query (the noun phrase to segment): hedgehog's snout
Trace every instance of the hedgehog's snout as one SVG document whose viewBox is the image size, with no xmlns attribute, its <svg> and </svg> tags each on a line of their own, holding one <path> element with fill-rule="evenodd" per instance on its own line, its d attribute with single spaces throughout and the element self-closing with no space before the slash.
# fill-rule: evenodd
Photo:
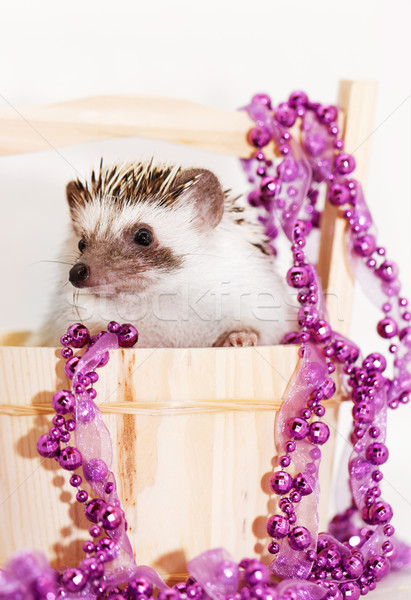
<svg viewBox="0 0 411 600">
<path fill-rule="evenodd" d="M 86 282 L 90 276 L 90 268 L 84 263 L 79 262 L 75 264 L 71 269 L 69 273 L 69 280 L 72 284 L 74 286 L 78 288 L 86 287 Z"/>
</svg>

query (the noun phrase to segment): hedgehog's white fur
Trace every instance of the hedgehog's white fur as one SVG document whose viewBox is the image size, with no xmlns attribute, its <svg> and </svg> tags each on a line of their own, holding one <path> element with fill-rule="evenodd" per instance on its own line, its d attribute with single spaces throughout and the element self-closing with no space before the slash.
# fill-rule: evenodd
<svg viewBox="0 0 411 600">
<path fill-rule="evenodd" d="M 263 345 L 277 343 L 286 332 L 294 327 L 295 313 L 283 274 L 278 273 L 275 258 L 264 254 L 250 243 L 250 238 L 261 244 L 264 240 L 262 227 L 235 223 L 235 218 L 246 218 L 247 210 L 237 215 L 226 210 L 219 226 L 204 234 L 196 229 L 194 204 L 190 199 L 194 189 L 190 188 L 183 193 L 183 200 L 165 208 L 153 202 L 126 203 L 120 211 L 114 211 L 108 196 L 97 197 L 76 210 L 76 233 L 72 232 L 68 244 L 71 250 L 76 251 L 81 232 L 92 232 L 107 243 L 119 243 L 123 230 L 134 223 L 143 223 L 152 227 L 161 245 L 172 249 L 175 255 L 184 257 L 183 267 L 171 272 L 162 272 L 154 268 L 144 274 L 150 283 L 137 293 L 122 292 L 112 295 L 112 282 L 102 285 L 97 296 L 92 289 L 75 290 L 74 299 L 72 285 L 60 288 L 53 300 L 52 312 L 35 343 L 56 345 L 60 336 L 71 323 L 82 321 L 94 333 L 106 327 L 107 321 L 132 322 L 139 330 L 139 346 L 191 347 L 212 346 L 224 332 L 253 330 L 259 333 L 259 344 Z M 62 275 L 62 282 L 67 281 L 67 270 Z M 130 290 L 136 288 L 130 279 Z M 135 281 L 138 288 L 138 277 Z"/>
</svg>

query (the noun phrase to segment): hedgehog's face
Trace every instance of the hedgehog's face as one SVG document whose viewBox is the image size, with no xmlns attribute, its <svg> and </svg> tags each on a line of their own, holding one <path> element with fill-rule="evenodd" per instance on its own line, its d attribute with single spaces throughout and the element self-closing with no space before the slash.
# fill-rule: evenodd
<svg viewBox="0 0 411 600">
<path fill-rule="evenodd" d="M 94 294 L 141 293 L 155 284 L 169 278 L 171 286 L 176 274 L 183 267 L 185 256 L 197 252 L 205 234 L 219 223 L 224 209 L 224 195 L 216 177 L 208 171 L 154 170 L 151 164 L 131 166 L 125 171 L 100 171 L 99 180 L 92 179 L 90 187 L 85 188 L 78 182 L 71 182 L 66 189 L 71 213 L 74 233 L 80 254 L 77 261 L 70 270 L 69 279 L 73 286 L 85 289 Z"/>
<path fill-rule="evenodd" d="M 88 205 L 77 215 L 77 219 L 73 222 L 76 239 L 80 256 L 69 272 L 69 281 L 77 288 L 83 288 L 95 294 L 141 293 L 158 281 L 174 275 L 184 264 L 184 247 L 177 238 L 175 228 L 180 225 L 174 211 L 158 207 L 154 208 L 138 207 L 131 211 L 124 208 L 120 211 L 113 210 L 108 204 L 100 201 Z"/>
</svg>

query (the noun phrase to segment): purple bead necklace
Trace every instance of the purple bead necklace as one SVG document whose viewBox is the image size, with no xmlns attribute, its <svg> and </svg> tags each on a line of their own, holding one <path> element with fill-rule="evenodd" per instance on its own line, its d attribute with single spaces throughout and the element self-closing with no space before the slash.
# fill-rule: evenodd
<svg viewBox="0 0 411 600">
<path fill-rule="evenodd" d="M 247 199 L 258 211 L 272 244 L 281 228 L 291 243 L 293 263 L 287 274 L 287 283 L 298 292 L 298 331 L 287 334 L 282 342 L 300 344 L 301 365 L 281 408 L 278 421 L 279 466 L 270 477 L 270 488 L 278 497 L 278 512 L 267 520 L 267 533 L 272 538 L 267 551 L 274 557 L 269 567 L 254 559 L 244 559 L 238 564 L 223 549 L 209 550 L 188 563 L 189 579 L 169 589 L 153 569 L 136 565 L 111 466 L 111 440 L 95 401 L 96 370 L 107 364 L 110 349 L 133 346 L 139 337 L 133 325 L 110 322 L 106 331 L 91 337 L 85 325 L 74 324 L 61 339 L 66 374 L 72 381 L 72 389 L 56 392 L 51 403 L 56 413 L 49 432 L 40 437 L 37 447 L 41 456 L 54 459 L 69 472 L 82 468 L 82 475 L 74 473 L 69 480 L 91 526 L 83 548 L 86 555 L 77 568 L 67 568 L 58 573 L 49 567 L 44 558 L 29 552 L 12 558 L 0 576 L 0 600 L 112 599 L 147 600 L 156 595 L 159 600 L 301 600 L 355 600 L 371 591 L 391 570 L 411 563 L 411 550 L 393 537 L 392 507 L 381 498 L 382 467 L 389 455 L 385 441 L 387 409 L 408 403 L 411 390 L 411 377 L 407 367 L 411 358 L 411 314 L 407 309 L 407 300 L 399 296 L 398 267 L 385 257 L 385 249 L 378 246 L 372 230 L 372 220 L 358 182 L 352 178 L 356 160 L 344 151 L 344 141 L 338 137 L 337 108 L 310 102 L 304 92 L 293 92 L 288 101 L 273 109 L 268 95 L 258 94 L 245 109 L 256 123 L 247 136 L 255 151 L 252 158 L 242 161 L 250 182 L 255 184 Z M 328 186 L 327 201 L 342 208 L 349 225 L 349 252 L 356 274 L 380 305 L 384 315 L 377 325 L 378 335 L 388 340 L 393 362 L 393 378 L 385 377 L 386 359 L 376 352 L 362 360 L 357 346 L 333 330 L 328 322 L 321 286 L 315 267 L 308 261 L 304 250 L 310 229 L 319 225 L 318 186 L 324 181 Z M 349 463 L 349 477 L 352 502 L 345 512 L 334 517 L 327 533 L 318 533 L 319 469 L 321 449 L 331 435 L 325 420 L 326 402 L 337 390 L 331 374 L 337 369 L 353 402 L 351 441 L 353 448 Z M 263 149 L 273 140 L 282 157 L 278 165 L 267 159 Z M 301 122 L 301 147 L 289 132 L 298 118 Z M 97 496 L 92 499 L 83 487 L 83 479 Z M 272 573 L 283 580 L 275 584 Z M 75 445 L 68 444 L 75 432 Z"/>
</svg>

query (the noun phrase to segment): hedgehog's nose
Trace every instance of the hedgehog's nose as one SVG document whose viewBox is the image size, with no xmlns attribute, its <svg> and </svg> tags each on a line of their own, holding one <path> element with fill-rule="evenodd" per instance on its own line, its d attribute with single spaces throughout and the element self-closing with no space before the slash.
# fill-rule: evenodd
<svg viewBox="0 0 411 600">
<path fill-rule="evenodd" d="M 82 263 L 76 263 L 71 269 L 69 273 L 69 281 L 76 287 L 81 288 L 85 286 L 85 281 L 89 278 L 90 274 L 90 269 L 86 264 Z"/>
</svg>

